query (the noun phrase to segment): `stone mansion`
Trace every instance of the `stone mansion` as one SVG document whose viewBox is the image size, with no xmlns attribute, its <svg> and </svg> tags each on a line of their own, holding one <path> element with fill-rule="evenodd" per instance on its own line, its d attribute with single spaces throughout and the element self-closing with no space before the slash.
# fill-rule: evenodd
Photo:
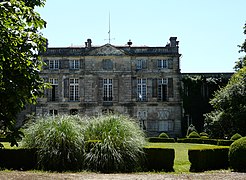
<svg viewBox="0 0 246 180">
<path fill-rule="evenodd" d="M 182 102 L 180 93 L 181 85 L 180 58 L 178 42 L 176 37 L 171 37 L 169 42 L 166 46 L 160 47 L 151 47 L 143 46 L 139 47 L 133 46 L 130 40 L 126 46 L 114 46 L 110 44 L 106 44 L 102 46 L 93 46 L 91 39 L 88 39 L 84 47 L 50 48 L 41 56 L 46 65 L 42 70 L 41 75 L 45 80 L 51 84 L 52 88 L 45 90 L 45 96 L 39 99 L 35 109 L 37 115 L 75 114 L 95 116 L 107 113 L 118 113 L 128 115 L 138 120 L 141 127 L 150 135 L 156 135 L 162 132 L 166 132 L 173 137 L 180 136 L 181 132 L 182 106 Z"/>
</svg>

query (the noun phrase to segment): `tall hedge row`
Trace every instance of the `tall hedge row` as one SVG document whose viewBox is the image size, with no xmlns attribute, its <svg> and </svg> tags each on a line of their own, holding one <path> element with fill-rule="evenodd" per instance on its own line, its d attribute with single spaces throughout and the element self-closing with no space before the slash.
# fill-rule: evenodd
<svg viewBox="0 0 246 180">
<path fill-rule="evenodd" d="M 149 148 L 145 147 L 144 150 L 146 158 L 145 164 L 143 169 L 149 171 L 165 171 L 169 172 L 174 171 L 173 167 L 174 165 L 175 153 L 174 149 L 166 148 Z"/>
<path fill-rule="evenodd" d="M 199 172 L 203 171 L 210 170 L 227 169 L 229 166 L 228 156 L 229 148 L 216 148 L 212 149 L 196 149 L 188 150 L 189 160 L 191 162 L 190 171 L 193 172 Z"/>
</svg>

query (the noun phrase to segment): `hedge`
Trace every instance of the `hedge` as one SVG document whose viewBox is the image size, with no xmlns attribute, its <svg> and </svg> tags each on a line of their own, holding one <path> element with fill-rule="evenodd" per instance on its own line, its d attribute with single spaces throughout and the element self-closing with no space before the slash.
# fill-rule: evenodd
<svg viewBox="0 0 246 180">
<path fill-rule="evenodd" d="M 36 149 L 0 149 L 0 168 L 5 169 L 25 170 L 32 170 L 37 168 L 37 162 Z"/>
<path fill-rule="evenodd" d="M 162 142 L 167 143 L 171 142 L 169 143 L 174 143 L 175 141 L 175 139 L 173 138 L 166 138 L 154 137 L 151 137 L 147 138 L 148 143 L 149 142 L 154 142 L 152 143 L 156 142 L 161 143 Z"/>
<path fill-rule="evenodd" d="M 146 158 L 143 169 L 145 171 L 164 171 L 169 172 L 174 171 L 173 167 L 174 163 L 175 153 L 174 149 L 166 148 L 152 148 L 144 147 L 144 150 Z"/>
<path fill-rule="evenodd" d="M 229 147 L 228 148 L 222 147 L 224 148 L 205 149 L 195 149 L 197 150 L 192 149 L 188 150 L 189 161 L 191 162 L 190 171 L 193 172 L 200 172 L 208 170 L 215 170 L 224 169 L 228 169 L 229 165 L 228 157 Z"/>
<path fill-rule="evenodd" d="M 233 140 L 224 140 L 220 139 L 222 140 L 219 139 L 217 143 L 217 145 L 222 146 L 229 146 L 235 141 Z"/>
<path fill-rule="evenodd" d="M 209 139 L 195 138 L 181 138 L 176 140 L 178 141 L 176 142 L 181 143 L 191 143 L 204 144 L 208 144 L 217 145 L 217 140 L 215 139 Z"/>
</svg>

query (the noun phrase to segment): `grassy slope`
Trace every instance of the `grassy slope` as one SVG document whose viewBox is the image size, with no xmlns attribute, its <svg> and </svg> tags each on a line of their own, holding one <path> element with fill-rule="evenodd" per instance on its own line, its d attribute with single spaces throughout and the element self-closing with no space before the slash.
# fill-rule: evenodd
<svg viewBox="0 0 246 180">
<path fill-rule="evenodd" d="M 182 143 L 149 143 L 145 146 L 148 147 L 157 147 L 174 148 L 175 150 L 175 155 L 174 168 L 175 172 L 189 172 L 190 164 L 189 160 L 188 159 L 188 149 L 193 149 L 208 148 L 212 148 L 217 147 L 219 146 L 204 144 L 200 144 Z"/>
</svg>

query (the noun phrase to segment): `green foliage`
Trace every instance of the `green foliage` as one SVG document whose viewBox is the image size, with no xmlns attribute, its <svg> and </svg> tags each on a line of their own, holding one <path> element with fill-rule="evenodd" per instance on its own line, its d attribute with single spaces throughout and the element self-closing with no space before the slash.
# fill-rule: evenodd
<svg viewBox="0 0 246 180">
<path fill-rule="evenodd" d="M 161 138 L 169 138 L 168 134 L 167 134 L 164 132 L 161 133 L 161 135 L 160 133 L 158 137 Z"/>
<path fill-rule="evenodd" d="M 216 110 L 216 111 L 210 113 L 205 116 L 206 128 L 210 130 L 212 135 L 214 136 L 216 135 L 221 137 L 226 136 L 231 136 L 237 132 L 245 136 L 246 121 L 245 120 L 246 112 L 246 108 L 245 104 L 246 100 L 246 93 L 245 89 L 246 83 L 245 78 L 246 80 L 246 67 L 244 67 L 233 75 L 226 87 L 215 93 L 215 97 L 210 101 Z"/>
<path fill-rule="evenodd" d="M 78 170 L 83 168 L 84 147 L 84 143 L 83 130 L 82 125 L 78 123 L 79 117 L 73 116 L 58 116 L 54 117 L 49 117 L 39 118 L 33 123 L 29 124 L 27 128 L 24 131 L 26 136 L 23 138 L 22 145 L 23 147 L 32 148 L 37 148 L 38 164 L 38 168 L 45 170 L 59 171 L 72 170 Z"/>
<path fill-rule="evenodd" d="M 243 137 L 235 141 L 231 145 L 229 151 L 229 158 L 230 166 L 233 170 L 241 172 L 246 172 L 246 165 L 245 167 L 246 161 L 246 137 Z"/>
<path fill-rule="evenodd" d="M 21 148 L 17 149 L 0 149 L 0 168 L 5 169 L 25 170 L 32 170 L 36 168 L 37 166 L 37 160 L 36 153 L 36 149 L 26 149 Z"/>
<path fill-rule="evenodd" d="M 239 134 L 237 133 L 233 135 L 230 140 L 234 140 L 234 141 L 241 138 L 242 136 Z"/>
<path fill-rule="evenodd" d="M 218 139 L 217 144 L 219 146 L 229 146 L 235 141 L 233 140 L 226 140 Z"/>
<path fill-rule="evenodd" d="M 246 113 L 246 108 L 245 104 L 246 100 L 246 93 L 245 89 L 246 85 L 246 68 L 245 64 L 246 56 L 240 58 L 235 67 L 236 73 L 232 76 L 230 80 L 226 86 L 215 93 L 215 96 L 211 99 L 210 104 L 214 107 L 214 111 L 206 115 L 205 120 L 205 125 L 206 129 L 210 131 L 213 137 L 225 137 L 231 136 L 237 132 L 244 136 L 245 134 L 246 123 L 245 119 Z M 240 52 L 246 52 L 246 39 L 240 47 Z M 246 34 L 246 23 L 244 29 L 244 34 Z"/>
<path fill-rule="evenodd" d="M 44 85 L 44 81 L 39 75 L 43 62 L 40 60 L 39 53 L 45 50 L 46 40 L 39 32 L 39 30 L 45 27 L 46 23 L 35 10 L 35 7 L 44 5 L 45 0 L 5 0 L 0 2 L 0 80 L 0 127 L 6 134 L 7 139 L 11 142 L 11 145 L 18 145 L 16 139 L 23 137 L 16 124 L 16 116 L 20 111 L 24 109 L 25 105 L 31 103 L 35 103 L 37 98 L 43 93 Z"/>
<path fill-rule="evenodd" d="M 178 141 L 176 142 L 181 143 L 188 143 L 203 144 L 208 144 L 217 145 L 217 141 L 218 141 L 217 139 L 213 139 L 201 138 L 181 138 L 176 140 Z"/>
<path fill-rule="evenodd" d="M 187 130 L 186 137 L 188 137 L 190 133 L 194 131 L 197 132 L 197 131 L 194 125 L 192 123 L 188 128 Z"/>
<path fill-rule="evenodd" d="M 173 138 L 166 138 L 154 137 L 150 137 L 146 139 L 149 141 L 147 142 L 161 142 L 170 143 L 174 143 L 175 141 L 175 139 Z"/>
<path fill-rule="evenodd" d="M 86 153 L 85 160 L 85 164 L 89 170 L 95 171 L 106 172 L 122 172 L 133 171 L 140 166 L 141 160 L 143 153 L 143 146 L 145 143 L 145 139 L 143 131 L 141 130 L 136 122 L 128 117 L 119 115 L 111 115 L 107 116 L 103 116 L 89 120 L 85 130 L 85 140 L 98 140 L 101 142 L 94 143 L 90 151 Z"/>
<path fill-rule="evenodd" d="M 192 131 L 188 136 L 188 138 L 200 138 L 200 136 L 196 131 Z"/>
<path fill-rule="evenodd" d="M 229 148 L 215 148 L 213 149 L 192 149 L 188 150 L 189 160 L 191 162 L 190 171 L 195 172 L 210 170 L 227 169 L 229 165 L 228 160 L 228 154 Z"/>
<path fill-rule="evenodd" d="M 145 167 L 147 171 L 167 171 L 167 172 L 174 171 L 173 166 L 174 165 L 175 153 L 174 149 L 162 148 L 150 148 L 145 147 L 144 150 L 146 158 L 146 162 Z"/>
<path fill-rule="evenodd" d="M 203 129 L 204 119 L 203 114 L 210 112 L 212 110 L 212 106 L 209 103 L 210 98 L 212 98 L 213 92 L 219 89 L 220 87 L 225 86 L 228 81 L 228 77 L 227 77 L 222 74 L 214 76 L 196 75 L 186 75 L 182 77 L 183 88 L 181 94 L 182 94 L 183 102 L 183 106 L 185 115 L 189 115 L 190 118 L 192 118 L 192 122 L 196 127 L 198 131 L 203 131 Z M 184 134 L 186 130 L 188 127 L 187 128 L 187 123 L 188 122 L 184 121 L 182 129 Z M 203 90 L 205 89 L 209 89 L 209 91 L 205 92 Z"/>
</svg>

